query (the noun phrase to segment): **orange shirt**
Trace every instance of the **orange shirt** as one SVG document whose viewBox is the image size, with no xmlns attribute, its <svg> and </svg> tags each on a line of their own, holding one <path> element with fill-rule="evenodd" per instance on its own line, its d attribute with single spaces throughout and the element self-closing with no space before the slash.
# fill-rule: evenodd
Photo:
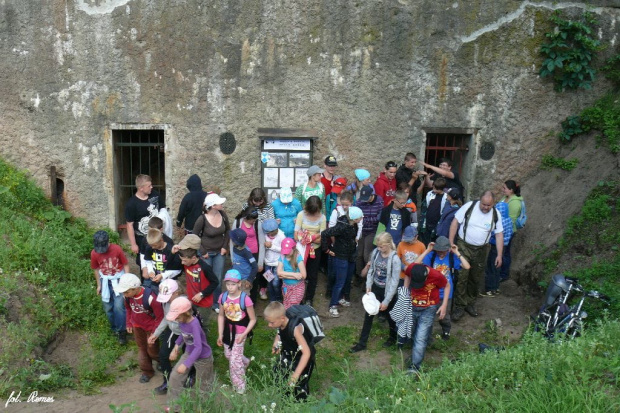
<svg viewBox="0 0 620 413">
<path fill-rule="evenodd" d="M 406 268 L 416 260 L 418 256 L 422 254 L 426 249 L 425 245 L 421 241 L 417 240 L 412 243 L 409 243 L 402 241 L 398 244 L 397 250 L 397 254 L 403 264 L 403 268 Z M 405 274 L 404 270 L 401 270 L 400 276 L 401 280 L 405 278 Z"/>
</svg>

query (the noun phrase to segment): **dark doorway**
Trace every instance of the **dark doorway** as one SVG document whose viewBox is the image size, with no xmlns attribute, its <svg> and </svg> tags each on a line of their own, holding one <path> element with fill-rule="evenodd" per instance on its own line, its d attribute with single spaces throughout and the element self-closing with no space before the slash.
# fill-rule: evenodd
<svg viewBox="0 0 620 413">
<path fill-rule="evenodd" d="M 114 145 L 114 170 L 117 199 L 116 198 L 117 214 L 117 223 L 122 230 L 125 223 L 124 208 L 127 201 L 135 192 L 135 177 L 140 174 L 145 174 L 151 176 L 154 189 L 158 191 L 165 202 L 165 156 L 164 129 L 127 129 L 125 130 L 113 130 L 112 134 Z"/>
</svg>

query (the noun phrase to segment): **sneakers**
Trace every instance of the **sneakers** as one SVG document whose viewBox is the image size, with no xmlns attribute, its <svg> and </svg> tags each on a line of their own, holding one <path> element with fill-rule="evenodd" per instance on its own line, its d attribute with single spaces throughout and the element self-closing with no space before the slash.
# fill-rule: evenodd
<svg viewBox="0 0 620 413">
<path fill-rule="evenodd" d="M 216 314 L 219 314 L 220 310 L 219 307 L 214 307 L 213 310 Z"/>
<path fill-rule="evenodd" d="M 475 306 L 471 305 L 469 305 L 465 307 L 464 311 L 468 313 L 469 315 L 473 317 L 477 317 L 479 314 L 476 309 Z M 453 319 L 455 318 L 453 317 L 452 317 Z"/>
<path fill-rule="evenodd" d="M 165 381 L 164 380 L 163 384 L 153 390 L 158 395 L 163 395 L 167 394 L 167 382 Z"/>
<path fill-rule="evenodd" d="M 356 353 L 362 351 L 366 349 L 366 346 L 359 343 L 357 343 L 348 351 L 351 353 Z"/>
<path fill-rule="evenodd" d="M 464 313 L 464 309 L 461 307 L 455 307 L 451 315 L 451 320 L 456 322 L 460 320 L 463 317 Z"/>
<path fill-rule="evenodd" d="M 140 383 L 148 383 L 150 380 L 152 378 L 144 374 L 142 374 L 139 380 Z"/>
<path fill-rule="evenodd" d="M 126 331 L 122 331 L 118 333 L 118 343 L 123 346 L 127 345 L 127 333 Z"/>
<path fill-rule="evenodd" d="M 443 332 L 441 336 L 441 339 L 444 341 L 448 341 L 450 338 L 450 332 Z"/>
<path fill-rule="evenodd" d="M 343 298 L 339 300 L 339 304 L 344 307 L 350 307 L 351 305 L 351 303 Z"/>
<path fill-rule="evenodd" d="M 265 288 L 261 288 L 259 292 L 260 298 L 260 299 L 265 300 L 269 299 L 268 298 L 267 293 L 267 289 Z"/>
<path fill-rule="evenodd" d="M 335 318 L 339 317 L 340 315 L 337 308 L 334 306 L 335 307 L 330 307 L 329 312 L 330 317 Z"/>
<path fill-rule="evenodd" d="M 495 295 L 493 291 L 488 291 L 484 293 L 479 293 L 479 296 L 482 297 L 494 297 Z"/>
</svg>

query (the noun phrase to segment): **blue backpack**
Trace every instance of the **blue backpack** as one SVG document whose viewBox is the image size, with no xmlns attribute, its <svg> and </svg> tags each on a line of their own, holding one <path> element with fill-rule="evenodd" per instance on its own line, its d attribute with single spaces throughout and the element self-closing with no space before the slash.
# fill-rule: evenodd
<svg viewBox="0 0 620 413">
<path fill-rule="evenodd" d="M 526 208 L 525 204 L 523 200 L 521 200 L 521 211 L 519 216 L 516 220 L 515 224 L 517 229 L 521 229 L 525 226 L 527 219 Z"/>
</svg>

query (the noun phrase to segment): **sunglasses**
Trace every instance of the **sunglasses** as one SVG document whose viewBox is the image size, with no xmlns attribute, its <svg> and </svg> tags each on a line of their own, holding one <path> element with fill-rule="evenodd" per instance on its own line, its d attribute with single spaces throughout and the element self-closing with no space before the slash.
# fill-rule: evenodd
<svg viewBox="0 0 620 413">
<path fill-rule="evenodd" d="M 391 161 L 386 163 L 386 168 L 398 167 L 397 166 L 397 164 L 395 162 Z"/>
</svg>

